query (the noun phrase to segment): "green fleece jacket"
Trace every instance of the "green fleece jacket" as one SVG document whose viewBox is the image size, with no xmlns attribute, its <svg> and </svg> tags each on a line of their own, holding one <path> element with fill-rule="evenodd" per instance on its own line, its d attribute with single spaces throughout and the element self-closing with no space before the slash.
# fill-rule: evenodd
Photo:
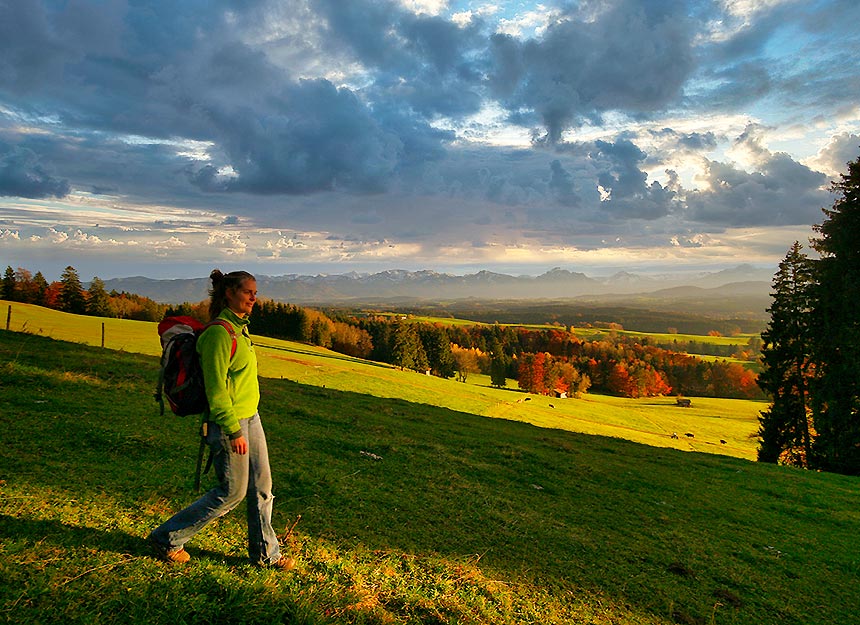
<svg viewBox="0 0 860 625">
<path fill-rule="evenodd" d="M 256 356 L 250 338 L 245 330 L 249 323 L 248 319 L 239 317 L 231 309 L 226 309 L 217 317 L 232 324 L 236 332 L 237 349 L 231 360 L 232 339 L 227 329 L 217 324 L 208 327 L 199 337 L 196 348 L 201 360 L 207 397 L 209 404 L 208 420 L 218 424 L 231 439 L 241 437 L 240 420 L 250 418 L 257 412 L 260 398 Z"/>
</svg>

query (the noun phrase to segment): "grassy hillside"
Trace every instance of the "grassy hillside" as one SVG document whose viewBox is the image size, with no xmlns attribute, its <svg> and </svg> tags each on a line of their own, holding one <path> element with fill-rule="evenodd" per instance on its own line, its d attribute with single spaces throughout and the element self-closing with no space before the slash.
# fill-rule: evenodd
<svg viewBox="0 0 860 625">
<path fill-rule="evenodd" d="M 487 376 L 472 375 L 466 384 L 396 369 L 387 365 L 357 359 L 312 346 L 262 337 L 255 337 L 262 376 L 328 388 L 439 406 L 472 414 L 524 421 L 540 426 L 622 438 L 641 443 L 690 451 L 706 451 L 749 459 L 756 457 L 757 416 L 765 405 L 758 401 L 694 398 L 692 409 L 677 408 L 674 398 L 627 399 L 588 394 L 581 399 L 556 400 L 541 396 L 528 396 L 516 389 L 512 380 L 508 389 L 492 389 Z M 50 337 L 96 345 L 101 345 L 101 324 L 105 323 L 105 346 L 110 349 L 154 355 L 161 352 L 154 323 L 78 316 L 29 305 L 15 303 L 13 307 L 10 328 Z M 689 431 L 695 438 L 683 436 Z"/>
<path fill-rule="evenodd" d="M 4 443 L 0 472 L 0 612 L 12 623 L 401 623 L 780 624 L 833 625 L 853 622 L 860 608 L 860 564 L 855 540 L 860 530 L 856 479 L 781 468 L 713 454 L 687 453 L 465 413 L 439 407 L 269 378 L 262 380 L 263 406 L 276 487 L 275 525 L 280 530 L 302 517 L 288 543 L 300 566 L 290 575 L 253 569 L 244 563 L 243 512 L 234 512 L 207 529 L 188 546 L 193 563 L 176 569 L 150 558 L 142 539 L 155 524 L 193 499 L 190 490 L 196 446 L 192 421 L 156 415 L 150 394 L 157 358 L 0 331 L 0 422 Z"/>
</svg>

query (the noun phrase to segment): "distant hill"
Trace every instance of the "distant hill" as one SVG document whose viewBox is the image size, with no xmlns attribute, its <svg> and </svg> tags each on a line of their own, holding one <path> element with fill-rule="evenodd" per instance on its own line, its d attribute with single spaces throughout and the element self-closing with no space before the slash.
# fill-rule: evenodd
<svg viewBox="0 0 860 625">
<path fill-rule="evenodd" d="M 538 276 L 515 276 L 487 271 L 464 275 L 455 275 L 427 270 L 419 271 L 392 270 L 371 274 L 341 274 L 257 276 L 260 294 L 275 300 L 304 305 L 369 305 L 478 299 L 505 300 L 580 299 L 654 306 L 677 305 L 683 302 L 685 306 L 722 304 L 728 314 L 740 307 L 760 313 L 768 306 L 772 273 L 746 265 L 742 265 L 730 270 L 692 275 L 646 276 L 623 272 L 604 278 L 592 278 L 582 273 L 556 268 Z M 105 280 L 106 289 L 136 293 L 162 303 L 196 302 L 207 298 L 208 278 L 157 280 L 139 276 Z"/>
</svg>

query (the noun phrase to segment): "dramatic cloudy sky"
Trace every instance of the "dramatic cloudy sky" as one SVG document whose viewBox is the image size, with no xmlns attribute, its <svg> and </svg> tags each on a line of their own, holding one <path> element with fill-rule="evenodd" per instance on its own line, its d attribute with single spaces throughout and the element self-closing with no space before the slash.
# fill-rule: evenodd
<svg viewBox="0 0 860 625">
<path fill-rule="evenodd" d="M 487 2 L 475 0 L 0 0 L 0 262 L 57 278 L 63 266 L 74 265 L 84 280 L 134 275 L 179 277 L 207 275 L 212 266 L 270 274 L 429 269 L 461 274 L 483 269 L 535 275 L 557 266 L 598 276 L 613 272 L 719 269 L 743 263 L 774 267 L 794 240 L 806 241 L 833 199 L 828 186 L 860 152 L 860 4 L 851 0 L 593 0 Z"/>
</svg>

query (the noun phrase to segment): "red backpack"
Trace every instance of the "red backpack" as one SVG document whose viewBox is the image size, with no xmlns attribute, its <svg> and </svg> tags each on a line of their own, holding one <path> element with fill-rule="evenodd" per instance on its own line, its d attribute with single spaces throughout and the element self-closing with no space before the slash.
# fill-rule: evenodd
<svg viewBox="0 0 860 625">
<path fill-rule="evenodd" d="M 203 372 L 196 346 L 199 335 L 207 328 L 213 325 L 221 325 L 229 332 L 232 339 L 231 360 L 235 354 L 237 347 L 236 333 L 232 325 L 228 321 L 217 319 L 205 324 L 191 317 L 185 316 L 166 317 L 159 323 L 158 328 L 162 349 L 161 367 L 155 397 L 160 406 L 160 414 L 164 414 L 164 397 L 166 397 L 172 411 L 176 415 L 183 416 L 203 413 L 209 408 L 205 392 Z"/>
</svg>

